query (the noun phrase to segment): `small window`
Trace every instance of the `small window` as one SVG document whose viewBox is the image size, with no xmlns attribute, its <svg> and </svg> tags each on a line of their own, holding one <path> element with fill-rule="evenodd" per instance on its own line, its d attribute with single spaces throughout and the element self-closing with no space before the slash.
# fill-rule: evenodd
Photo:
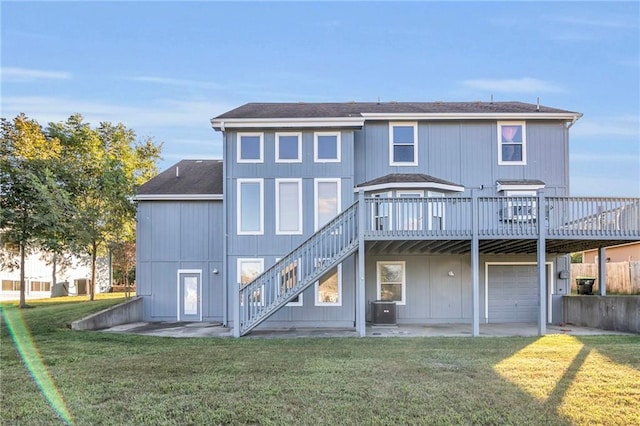
<svg viewBox="0 0 640 426">
<path fill-rule="evenodd" d="M 31 281 L 30 284 L 30 291 L 35 292 L 46 292 L 50 291 L 50 282 L 38 281 Z"/>
<path fill-rule="evenodd" d="M 315 283 L 315 306 L 341 306 L 342 282 L 342 265 L 340 264 L 331 269 Z"/>
<path fill-rule="evenodd" d="M 241 288 L 247 285 L 263 272 L 264 268 L 264 259 L 260 258 L 241 258 L 237 260 L 238 270 L 238 280 Z M 263 304 L 262 295 L 264 289 L 263 287 L 254 291 L 249 296 L 250 304 Z"/>
<path fill-rule="evenodd" d="M 299 273 L 298 275 L 300 260 L 298 259 L 285 266 L 280 273 L 280 284 L 279 291 L 284 292 L 296 286 L 298 283 Z M 286 306 L 303 306 L 303 294 L 301 293 L 289 302 L 288 302 Z M 276 262 L 280 261 L 281 258 L 276 258 Z"/>
<path fill-rule="evenodd" d="M 263 235 L 263 219 L 264 215 L 263 206 L 263 183 L 262 179 L 239 179 L 237 184 L 238 186 L 237 197 L 237 209 L 238 235 Z"/>
<path fill-rule="evenodd" d="M 276 179 L 276 234 L 302 234 L 302 183 L 301 179 Z"/>
<path fill-rule="evenodd" d="M 14 280 L 2 280 L 2 291 L 19 291 L 20 289 L 20 281 Z"/>
<path fill-rule="evenodd" d="M 406 274 L 404 261 L 395 261 L 391 262 L 377 262 L 377 299 L 384 301 L 394 301 L 399 305 L 405 305 L 406 301 Z"/>
<path fill-rule="evenodd" d="M 314 162 L 340 162 L 341 146 L 341 137 L 339 132 L 316 132 L 314 135 Z"/>
<path fill-rule="evenodd" d="M 301 162 L 301 143 L 302 137 L 301 133 L 276 133 L 276 162 Z"/>
<path fill-rule="evenodd" d="M 263 162 L 263 133 L 238 133 L 237 156 L 237 163 L 259 163 Z"/>
<path fill-rule="evenodd" d="M 389 128 L 389 138 L 390 142 L 389 147 L 390 165 L 395 166 L 413 166 L 418 165 L 417 123 L 390 123 Z"/>
<path fill-rule="evenodd" d="M 526 164 L 526 133 L 525 122 L 498 122 L 498 163 L 501 165 L 522 165 Z"/>
</svg>

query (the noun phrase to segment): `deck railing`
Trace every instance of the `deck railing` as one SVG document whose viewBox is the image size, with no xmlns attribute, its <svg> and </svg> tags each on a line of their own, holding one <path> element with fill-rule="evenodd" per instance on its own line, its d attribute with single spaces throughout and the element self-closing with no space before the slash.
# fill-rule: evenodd
<svg viewBox="0 0 640 426">
<path fill-rule="evenodd" d="M 601 198 L 579 197 L 547 197 L 545 200 L 547 220 L 546 225 L 547 235 L 563 237 L 637 237 L 640 233 L 640 199 L 634 198 Z"/>
</svg>

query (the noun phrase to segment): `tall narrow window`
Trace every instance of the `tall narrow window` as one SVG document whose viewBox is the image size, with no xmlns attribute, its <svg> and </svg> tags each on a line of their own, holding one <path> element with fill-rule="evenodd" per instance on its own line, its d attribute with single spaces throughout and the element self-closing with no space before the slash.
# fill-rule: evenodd
<svg viewBox="0 0 640 426">
<path fill-rule="evenodd" d="M 317 230 L 323 226 L 335 217 L 339 213 L 341 208 L 340 203 L 340 179 L 315 179 L 314 183 L 315 203 L 315 229 Z"/>
<path fill-rule="evenodd" d="M 342 302 L 341 296 L 342 294 L 342 265 L 340 264 L 333 268 L 332 268 L 315 283 L 315 306 L 341 306 Z"/>
<path fill-rule="evenodd" d="M 264 215 L 263 208 L 263 183 L 262 179 L 238 179 L 237 204 L 238 235 L 263 235 L 263 219 Z"/>
<path fill-rule="evenodd" d="M 275 149 L 276 153 L 276 162 L 301 162 L 302 157 L 301 148 L 302 133 L 276 133 L 276 145 Z"/>
<path fill-rule="evenodd" d="M 403 200 L 398 204 L 396 230 L 423 230 L 423 205 L 426 201 L 422 199 L 424 196 L 424 192 L 420 190 L 421 191 L 398 191 L 396 195 L 400 198 L 407 198 L 407 200 Z"/>
<path fill-rule="evenodd" d="M 378 300 L 389 301 L 394 301 L 399 305 L 404 305 L 406 302 L 406 274 L 404 261 L 382 261 L 377 263 L 377 296 Z"/>
<path fill-rule="evenodd" d="M 390 165 L 395 166 L 413 166 L 418 165 L 418 148 L 417 123 L 389 123 L 389 151 Z"/>
<path fill-rule="evenodd" d="M 238 269 L 237 274 L 240 287 L 244 287 L 252 281 L 264 271 L 264 259 L 260 258 L 241 258 L 237 260 Z M 262 293 L 265 288 L 262 287 L 256 290 L 254 290 L 249 296 L 250 303 L 262 304 Z"/>
<path fill-rule="evenodd" d="M 297 259 L 292 262 L 286 265 L 280 272 L 280 284 L 279 291 L 283 294 L 297 285 L 299 281 L 299 269 L 300 261 L 301 260 Z M 303 306 L 303 293 L 296 295 L 296 297 L 289 302 L 288 302 L 286 306 Z M 281 258 L 276 258 L 277 263 Z"/>
<path fill-rule="evenodd" d="M 341 146 L 341 138 L 339 132 L 316 132 L 314 135 L 314 162 L 340 162 Z"/>
<path fill-rule="evenodd" d="M 276 234 L 302 234 L 302 202 L 301 179 L 276 179 Z"/>
<path fill-rule="evenodd" d="M 237 163 L 259 163 L 263 162 L 263 133 L 238 133 L 237 154 Z"/>
<path fill-rule="evenodd" d="M 526 164 L 526 133 L 525 122 L 498 122 L 498 163 L 501 165 L 522 165 Z"/>
</svg>

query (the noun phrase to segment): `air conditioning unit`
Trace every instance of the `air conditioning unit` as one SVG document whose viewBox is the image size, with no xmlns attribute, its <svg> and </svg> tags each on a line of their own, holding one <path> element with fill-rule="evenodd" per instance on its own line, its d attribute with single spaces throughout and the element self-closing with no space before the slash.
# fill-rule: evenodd
<svg viewBox="0 0 640 426">
<path fill-rule="evenodd" d="M 396 302 L 391 301 L 384 301 L 379 300 L 371 302 L 372 325 L 396 325 Z"/>
<path fill-rule="evenodd" d="M 502 208 L 500 211 L 500 216 L 502 221 L 520 222 L 532 222 L 536 220 L 537 214 L 537 202 L 533 199 L 518 199 L 514 200 L 505 200 Z"/>
</svg>

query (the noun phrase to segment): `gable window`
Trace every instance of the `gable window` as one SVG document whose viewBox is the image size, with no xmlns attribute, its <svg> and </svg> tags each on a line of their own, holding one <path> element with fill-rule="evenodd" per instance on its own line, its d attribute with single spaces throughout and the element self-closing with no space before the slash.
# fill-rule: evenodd
<svg viewBox="0 0 640 426">
<path fill-rule="evenodd" d="M 315 283 L 315 306 L 341 306 L 342 282 L 342 265 L 340 264 L 331 269 Z"/>
<path fill-rule="evenodd" d="M 238 133 L 237 156 L 237 163 L 259 163 L 263 162 L 263 133 Z"/>
<path fill-rule="evenodd" d="M 389 124 L 389 157 L 391 166 L 414 166 L 418 164 L 417 123 L 403 122 L 392 123 Z"/>
<path fill-rule="evenodd" d="M 237 183 L 238 187 L 237 210 L 237 227 L 239 235 L 263 235 L 264 210 L 263 193 L 263 179 L 238 179 Z"/>
<path fill-rule="evenodd" d="M 276 179 L 276 234 L 302 234 L 302 190 L 301 179 Z"/>
<path fill-rule="evenodd" d="M 376 262 L 377 268 L 377 299 L 384 301 L 394 301 L 399 305 L 404 305 L 406 302 L 406 274 L 404 261 L 381 261 Z"/>
<path fill-rule="evenodd" d="M 301 147 L 302 133 L 276 133 L 276 145 L 275 149 L 276 153 L 276 162 L 301 162 Z"/>
<path fill-rule="evenodd" d="M 324 179 L 320 178 L 314 180 L 315 206 L 315 229 L 317 230 L 333 219 L 340 211 L 340 179 Z"/>
<path fill-rule="evenodd" d="M 260 258 L 238 258 L 237 263 L 238 268 L 237 275 L 239 284 L 241 288 L 247 285 L 263 272 L 264 268 L 264 259 Z M 264 289 L 262 286 L 261 288 L 254 290 L 249 296 L 250 304 L 262 304 L 262 293 Z"/>
<path fill-rule="evenodd" d="M 314 135 L 314 162 L 340 162 L 341 142 L 340 132 L 316 132 Z"/>
<path fill-rule="evenodd" d="M 297 259 L 287 265 L 281 270 L 280 275 L 280 285 L 279 290 L 282 294 L 294 287 L 298 284 L 298 267 L 300 263 L 300 259 Z M 288 306 L 303 306 L 303 294 L 301 293 L 285 305 Z M 276 258 L 276 263 L 282 259 L 280 258 Z"/>
<path fill-rule="evenodd" d="M 522 165 L 526 164 L 526 133 L 525 122 L 498 122 L 498 161 L 499 165 Z"/>
</svg>

